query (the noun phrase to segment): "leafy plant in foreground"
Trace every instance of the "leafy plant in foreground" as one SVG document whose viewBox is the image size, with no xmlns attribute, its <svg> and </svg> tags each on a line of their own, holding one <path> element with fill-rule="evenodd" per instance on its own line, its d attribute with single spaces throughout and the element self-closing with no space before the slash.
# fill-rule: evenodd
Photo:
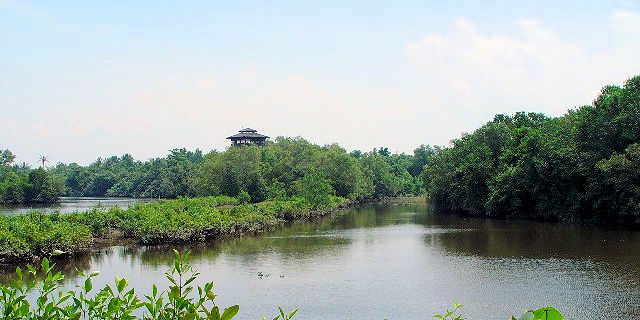
<svg viewBox="0 0 640 320">
<path fill-rule="evenodd" d="M 128 280 L 116 276 L 113 285 L 106 285 L 93 295 L 92 279 L 100 274 L 96 271 L 86 273 L 76 270 L 84 280 L 75 290 L 63 291 L 58 287 L 65 277 L 61 272 L 53 273 L 54 266 L 46 257 L 41 261 L 40 276 L 35 268 L 30 265 L 27 266 L 28 273 L 24 276 L 20 268 L 16 268 L 17 277 L 7 286 L 0 286 L 0 318 L 9 320 L 18 319 L 54 320 L 67 319 L 99 319 L 194 320 L 198 319 L 227 320 L 233 319 L 239 311 L 239 306 L 235 305 L 225 308 L 221 311 L 215 300 L 217 296 L 213 291 L 213 281 L 194 288 L 192 284 L 200 274 L 188 263 L 190 251 L 181 254 L 174 249 L 174 264 L 172 270 L 164 274 L 171 284 L 166 291 L 159 292 L 156 285 L 152 285 L 152 292 L 141 300 L 135 293 L 135 288 L 128 289 Z M 511 320 L 563 320 L 563 316 L 555 308 L 547 307 L 533 311 L 531 309 L 518 318 L 512 317 Z M 435 315 L 434 318 L 446 320 L 464 320 L 463 315 L 458 311 L 462 306 L 459 302 L 453 302 L 453 310 L 447 309 L 444 314 Z M 272 320 L 291 320 L 297 312 L 297 308 L 287 314 L 278 306 L 279 314 Z M 62 254 L 57 251 L 53 255 Z"/>
<path fill-rule="evenodd" d="M 522 315 L 518 319 L 514 316 L 511 317 L 511 320 L 564 320 L 562 314 L 552 307 L 546 307 L 535 310 L 528 310 Z M 464 320 L 462 313 L 455 314 L 463 305 L 457 302 L 453 302 L 454 309 L 452 310 L 447 309 L 444 314 L 439 314 L 433 316 L 437 319 L 450 320 Z"/>
<path fill-rule="evenodd" d="M 53 273 L 53 266 L 46 257 L 42 260 L 40 271 L 45 277 L 38 281 L 38 273 L 31 265 L 27 266 L 29 274 L 24 277 L 20 268 L 16 269 L 17 277 L 10 285 L 0 287 L 0 313 L 3 319 L 134 319 L 138 318 L 134 313 L 140 309 L 144 310 L 141 319 L 182 319 L 189 320 L 198 319 L 231 320 L 238 312 L 239 308 L 236 304 L 221 311 L 219 306 L 215 303 L 216 294 L 213 293 L 213 282 L 206 283 L 203 287 L 197 286 L 197 298 L 194 297 L 194 286 L 190 284 L 198 277 L 199 273 L 188 264 L 189 251 L 182 255 L 174 250 L 175 259 L 172 271 L 165 274 L 171 284 L 167 290 L 159 293 L 157 286 L 153 285 L 151 295 L 145 296 L 145 301 L 140 300 L 133 289 L 127 289 L 128 280 L 116 277 L 113 286 L 107 285 L 92 296 L 92 278 L 98 275 L 98 272 L 84 273 L 78 271 L 84 280 L 77 290 L 64 292 L 58 289 L 64 277 L 60 272 Z M 37 297 L 29 299 L 29 293 L 37 289 Z"/>
<path fill-rule="evenodd" d="M 461 313 L 457 315 L 453 314 L 459 311 L 457 310 L 463 306 L 459 303 L 454 301 L 453 304 L 454 309 L 450 311 L 449 309 L 446 309 L 446 312 L 444 314 L 440 314 L 434 315 L 434 318 L 438 319 L 451 320 L 464 320 Z"/>
<path fill-rule="evenodd" d="M 512 317 L 512 320 L 563 320 L 562 314 L 552 307 L 544 307 L 546 308 L 541 308 L 534 311 L 530 310 L 526 311 L 523 315 L 518 318 Z"/>
<path fill-rule="evenodd" d="M 281 307 L 278 307 L 278 310 L 280 314 L 273 318 L 272 320 L 277 320 L 281 319 L 284 320 L 288 320 L 292 319 L 295 314 L 296 314 L 298 310 L 297 308 L 293 310 L 288 314 L 285 314 L 285 313 Z M 263 320 L 267 320 L 267 318 L 263 316 L 262 319 Z"/>
</svg>

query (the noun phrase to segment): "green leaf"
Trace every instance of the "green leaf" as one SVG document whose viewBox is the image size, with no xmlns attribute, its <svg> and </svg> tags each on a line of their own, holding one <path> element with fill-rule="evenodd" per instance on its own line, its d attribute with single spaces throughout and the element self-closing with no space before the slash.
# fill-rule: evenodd
<svg viewBox="0 0 640 320">
<path fill-rule="evenodd" d="M 29 273 L 34 274 L 36 274 L 36 270 L 34 268 L 31 264 L 27 264 L 27 271 L 28 269 Z"/>
<path fill-rule="evenodd" d="M 174 260 L 178 260 L 178 261 L 180 260 L 180 256 L 179 252 L 175 249 L 172 249 L 174 256 Z"/>
<path fill-rule="evenodd" d="M 175 260 L 174 263 L 174 269 L 179 275 L 181 272 L 180 264 L 179 260 Z"/>
<path fill-rule="evenodd" d="M 194 277 L 190 277 L 186 282 L 185 280 L 184 286 L 186 286 L 190 284 L 190 283 L 196 279 L 195 275 Z"/>
<path fill-rule="evenodd" d="M 298 309 L 299 308 L 294 308 L 296 309 L 292 310 L 288 316 L 289 320 L 290 319 L 297 313 Z"/>
<path fill-rule="evenodd" d="M 49 261 L 46 257 L 42 259 L 41 265 L 42 269 L 44 272 L 48 272 L 49 268 Z"/>
<path fill-rule="evenodd" d="M 523 315 L 518 318 L 518 320 L 533 320 L 534 318 L 534 313 L 532 311 L 528 311 L 523 314 Z"/>
<path fill-rule="evenodd" d="M 177 298 L 179 296 L 180 290 L 178 286 L 171 286 L 170 288 L 170 292 L 173 297 Z"/>
<path fill-rule="evenodd" d="M 219 308 L 218 306 L 214 306 L 211 313 L 213 317 L 214 320 L 220 320 L 220 315 Z"/>
<path fill-rule="evenodd" d="M 85 292 L 87 292 L 91 291 L 92 287 L 91 279 L 89 278 L 87 278 L 84 283 L 84 288 Z"/>
<path fill-rule="evenodd" d="M 237 314 L 239 310 L 239 306 L 237 305 L 235 305 L 224 309 L 224 311 L 221 316 L 220 319 L 221 320 L 227 320 L 231 319 Z"/>
<path fill-rule="evenodd" d="M 563 320 L 563 318 L 562 314 L 552 307 L 545 307 L 534 311 L 534 319 L 537 320 Z"/>
<path fill-rule="evenodd" d="M 193 313 L 189 313 L 185 314 L 182 318 L 182 320 L 191 320 L 195 319 L 196 315 Z"/>
<path fill-rule="evenodd" d="M 118 281 L 117 282 L 117 288 L 118 292 L 122 292 L 126 286 L 128 282 L 129 281 L 123 278 Z"/>
</svg>

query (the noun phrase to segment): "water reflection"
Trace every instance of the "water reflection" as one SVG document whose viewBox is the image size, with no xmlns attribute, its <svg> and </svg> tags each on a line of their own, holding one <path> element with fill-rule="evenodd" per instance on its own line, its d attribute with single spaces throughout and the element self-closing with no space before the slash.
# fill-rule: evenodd
<svg viewBox="0 0 640 320">
<path fill-rule="evenodd" d="M 469 319 L 506 318 L 511 314 L 531 307 L 552 304 L 567 312 L 575 319 L 625 318 L 640 315 L 640 262 L 637 258 L 640 248 L 640 232 L 612 231 L 582 226 L 461 218 L 456 216 L 431 214 L 424 205 L 370 205 L 348 210 L 316 220 L 296 222 L 266 233 L 237 239 L 225 239 L 199 244 L 172 246 L 126 246 L 112 247 L 59 264 L 65 274 L 69 274 L 65 287 L 72 287 L 80 280 L 71 276 L 73 267 L 102 271 L 95 287 L 111 281 L 115 275 L 129 278 L 138 293 L 146 293 L 153 283 L 167 285 L 163 273 L 171 268 L 171 248 L 192 250 L 192 263 L 202 274 L 200 282 L 215 281 L 221 304 L 241 304 L 240 319 L 256 319 L 270 314 L 275 306 L 300 307 L 300 319 L 332 318 L 341 319 L 427 318 L 454 300 L 463 301 Z M 487 310 L 492 310 L 496 316 L 487 316 Z M 258 277 L 258 272 L 270 276 Z"/>
<path fill-rule="evenodd" d="M 514 221 L 476 220 L 469 219 L 465 221 L 451 224 L 448 226 L 459 228 L 469 227 L 466 232 L 434 234 L 425 236 L 425 241 L 432 245 L 437 245 L 449 253 L 475 255 L 485 257 L 519 257 L 544 259 L 549 258 L 579 258 L 588 257 L 594 259 L 624 259 L 636 260 L 630 252 L 640 252 L 640 232 L 617 230 L 606 230 L 586 226 Z"/>
<path fill-rule="evenodd" d="M 97 197 L 61 197 L 57 203 L 41 204 L 21 204 L 17 205 L 7 204 L 0 204 L 0 215 L 11 215 L 24 214 L 31 210 L 39 210 L 47 212 L 55 212 L 66 213 L 78 211 L 84 211 L 89 210 L 95 207 L 104 208 L 118 207 L 125 208 L 133 204 L 141 202 L 148 202 L 157 201 L 156 199 L 134 198 L 119 198 Z"/>
</svg>

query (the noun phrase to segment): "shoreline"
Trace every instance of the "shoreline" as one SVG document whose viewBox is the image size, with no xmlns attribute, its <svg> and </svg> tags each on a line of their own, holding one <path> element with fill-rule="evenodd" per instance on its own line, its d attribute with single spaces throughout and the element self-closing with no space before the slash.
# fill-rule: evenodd
<svg viewBox="0 0 640 320">
<path fill-rule="evenodd" d="M 43 248 L 39 244 L 29 243 L 30 237 L 21 233 L 22 239 L 27 239 L 26 245 L 33 245 L 27 250 L 24 245 L 15 247 L 23 252 L 9 250 L 6 243 L 16 239 L 7 237 L 5 228 L 0 228 L 0 244 L 5 243 L 0 254 L 0 266 L 10 266 L 25 263 L 34 263 L 45 257 L 50 257 L 52 252 L 59 250 L 63 252 L 59 258 L 71 257 L 98 251 L 110 246 L 127 245 L 184 244 L 210 241 L 216 239 L 240 237 L 246 234 L 258 234 L 291 221 L 301 220 L 324 216 L 336 211 L 345 209 L 364 202 L 333 197 L 328 205 L 321 207 L 313 207 L 301 199 L 295 198 L 249 204 L 239 204 L 235 198 L 222 196 L 218 197 L 186 198 L 166 200 L 149 203 L 139 203 L 126 209 L 113 208 L 103 211 L 94 209 L 66 214 L 42 212 L 9 216 L 0 217 L 2 223 L 26 220 L 26 224 L 45 226 L 73 223 L 70 227 L 76 231 L 84 229 L 80 237 L 68 239 L 45 239 Z M 203 209 L 202 216 L 198 213 L 192 213 L 186 218 L 202 218 L 205 225 L 190 229 L 188 224 L 175 224 L 176 217 L 190 210 Z M 158 217 L 165 219 L 150 228 L 146 223 L 158 222 Z M 37 230 L 38 233 L 57 233 L 56 230 Z M 58 243 L 47 243 L 47 241 L 58 241 Z"/>
</svg>

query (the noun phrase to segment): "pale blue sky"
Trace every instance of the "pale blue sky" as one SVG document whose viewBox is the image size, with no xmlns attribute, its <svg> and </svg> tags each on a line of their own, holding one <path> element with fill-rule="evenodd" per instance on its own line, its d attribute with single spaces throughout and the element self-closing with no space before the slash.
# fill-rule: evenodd
<svg viewBox="0 0 640 320">
<path fill-rule="evenodd" d="M 267 1 L 63 1 L 33 2 L 0 0 L 0 148 L 9 148 L 23 161 L 35 163 L 39 154 L 47 154 L 52 161 L 87 163 L 100 156 L 128 153 L 139 159 L 162 156 L 171 148 L 224 149 L 228 143 L 224 138 L 246 125 L 272 136 L 302 136 L 320 144 L 337 142 L 346 148 L 366 150 L 383 145 L 394 151 L 410 152 L 420 144 L 443 144 L 491 119 L 495 113 L 511 113 L 523 110 L 559 115 L 572 106 L 589 104 L 603 84 L 618 84 L 632 75 L 640 74 L 640 2 L 634 1 L 468 1 L 453 3 L 438 1 Z"/>
</svg>

